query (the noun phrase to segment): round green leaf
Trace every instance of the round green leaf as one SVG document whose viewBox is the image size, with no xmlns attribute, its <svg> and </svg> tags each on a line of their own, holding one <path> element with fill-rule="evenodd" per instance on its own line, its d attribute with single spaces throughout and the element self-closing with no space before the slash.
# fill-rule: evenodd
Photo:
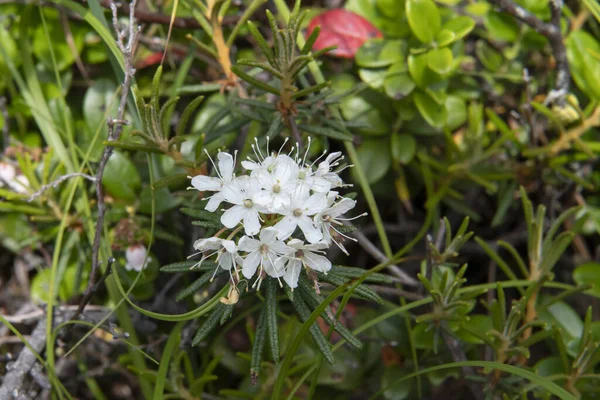
<svg viewBox="0 0 600 400">
<path fill-rule="evenodd" d="M 383 95 L 371 89 L 367 89 L 357 95 L 355 94 L 344 98 L 339 106 L 345 119 L 366 124 L 368 127 L 358 130 L 365 135 L 384 135 L 389 133 L 391 124 L 393 123 L 394 111 L 391 102 Z M 354 77 L 348 74 L 342 74 L 332 79 L 332 88 L 337 96 L 354 87 L 356 85 L 356 81 Z"/>
<path fill-rule="evenodd" d="M 367 41 L 360 47 L 356 54 L 355 59 L 357 66 L 371 68 L 385 67 L 403 59 L 406 51 L 406 42 L 399 40 L 388 40 L 380 38 L 375 38 Z"/>
<path fill-rule="evenodd" d="M 382 376 L 381 377 L 381 387 L 384 388 L 392 386 L 383 393 L 383 398 L 391 400 L 401 400 L 406 398 L 410 395 L 412 388 L 412 380 L 406 380 L 403 384 L 393 385 L 399 378 L 406 374 L 406 369 L 396 365 L 385 368 Z"/>
<path fill-rule="evenodd" d="M 534 369 L 535 373 L 541 376 L 550 376 L 565 373 L 561 359 L 557 355 L 552 357 L 548 357 L 541 360 L 535 364 Z"/>
<path fill-rule="evenodd" d="M 404 0 L 347 0 L 345 3 L 345 9 L 352 11 L 364 17 L 376 26 L 383 33 L 386 38 L 394 38 L 407 37 L 410 33 L 410 29 L 405 19 L 405 11 Z"/>
<path fill-rule="evenodd" d="M 442 48 L 433 49 L 428 52 L 428 67 L 435 72 L 441 75 L 445 75 L 449 73 L 452 69 L 452 64 L 453 58 L 451 50 L 446 47 Z"/>
<path fill-rule="evenodd" d="M 403 60 L 390 66 L 386 73 L 386 77 L 383 83 L 385 93 L 390 97 L 396 100 L 402 99 L 413 91 L 416 85 L 407 72 L 407 68 Z"/>
<path fill-rule="evenodd" d="M 583 332 L 583 322 L 575 310 L 564 302 L 560 301 L 551 305 L 539 315 L 540 319 L 546 322 L 550 325 L 554 324 L 560 328 L 566 335 L 564 340 L 567 342 L 573 339 L 580 338 Z"/>
<path fill-rule="evenodd" d="M 365 140 L 357 150 L 358 158 L 361 166 L 369 183 L 373 184 L 380 180 L 387 173 L 391 166 L 391 156 L 387 140 Z"/>
<path fill-rule="evenodd" d="M 567 56 L 574 81 L 580 89 L 593 99 L 600 100 L 600 68 L 598 68 L 598 59 L 593 56 L 600 54 L 600 45 L 596 39 L 588 33 L 583 31 L 577 31 L 570 34 L 566 41 Z"/>
<path fill-rule="evenodd" d="M 423 43 L 428 44 L 432 42 L 440 31 L 441 20 L 438 8 L 432 0 L 406 0 L 406 15 L 411 29 L 416 37 Z"/>
<path fill-rule="evenodd" d="M 364 82 L 369 86 L 374 89 L 378 89 L 383 85 L 387 75 L 387 68 L 378 68 L 374 69 L 360 68 L 358 72 L 360 78 Z"/>
<path fill-rule="evenodd" d="M 115 151 L 110 158 L 106 166 L 102 181 L 107 193 L 116 198 L 121 200 L 130 201 L 135 200 L 137 196 L 137 192 L 141 185 L 141 178 L 137 170 L 134 165 L 127 156 L 120 152 Z"/>
<path fill-rule="evenodd" d="M 475 26 L 475 21 L 471 17 L 465 16 L 459 16 L 453 18 L 444 24 L 440 33 L 446 31 L 451 31 L 454 35 L 454 39 L 451 41 L 456 41 L 461 39 L 471 32 Z"/>
<path fill-rule="evenodd" d="M 514 18 L 508 14 L 491 11 L 489 12 L 484 20 L 484 24 L 488 30 L 491 37 L 498 40 L 503 40 L 512 42 L 518 39 L 520 27 Z"/>
<path fill-rule="evenodd" d="M 600 263 L 590 262 L 581 265 L 576 268 L 573 273 L 573 278 L 576 283 L 580 285 L 587 284 L 591 284 L 592 288 L 585 292 L 596 297 L 600 297 Z"/>
<path fill-rule="evenodd" d="M 413 136 L 406 134 L 393 134 L 391 137 L 391 147 L 392 157 L 395 162 L 403 164 L 408 164 L 413 158 L 415 154 L 416 150 L 416 141 Z"/>
<path fill-rule="evenodd" d="M 445 104 L 448 115 L 446 123 L 446 127 L 451 130 L 456 129 L 465 123 L 467 119 L 467 106 L 465 100 L 457 96 L 449 95 L 446 100 Z"/>
<path fill-rule="evenodd" d="M 412 79 L 418 87 L 425 88 L 429 86 L 440 82 L 444 80 L 444 78 L 429 68 L 428 63 L 429 53 L 423 53 L 416 55 L 410 55 L 408 58 L 408 70 Z"/>
<path fill-rule="evenodd" d="M 445 106 L 439 104 L 428 95 L 419 91 L 418 93 L 415 93 L 415 103 L 420 113 L 427 122 L 429 124 L 434 127 L 439 128 L 443 127 L 446 121 L 447 117 L 447 112 Z"/>
<path fill-rule="evenodd" d="M 446 46 L 450 44 L 456 40 L 456 36 L 452 31 L 444 29 L 442 29 L 439 33 L 436 38 L 436 42 L 438 47 L 442 47 Z"/>
</svg>

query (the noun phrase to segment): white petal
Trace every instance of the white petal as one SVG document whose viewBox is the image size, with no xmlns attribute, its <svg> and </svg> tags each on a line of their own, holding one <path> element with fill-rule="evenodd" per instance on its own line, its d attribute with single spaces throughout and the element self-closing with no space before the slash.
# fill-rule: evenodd
<svg viewBox="0 0 600 400">
<path fill-rule="evenodd" d="M 245 198 L 242 191 L 237 184 L 236 178 L 229 184 L 223 185 L 221 192 L 225 200 L 230 203 L 239 205 L 243 204 Z"/>
<path fill-rule="evenodd" d="M 222 183 L 220 179 L 215 177 L 211 177 L 203 175 L 199 175 L 192 178 L 191 183 L 194 188 L 200 191 L 217 191 L 221 190 L 221 185 Z"/>
<path fill-rule="evenodd" d="M 305 247 L 303 241 L 299 239 L 294 239 L 296 238 L 292 239 L 287 243 L 287 246 L 291 247 L 291 248 L 299 250 Z"/>
<path fill-rule="evenodd" d="M 260 233 L 259 237 L 261 242 L 268 245 L 275 242 L 276 240 L 276 236 L 278 231 L 273 227 L 268 227 L 261 230 Z"/>
<path fill-rule="evenodd" d="M 355 207 L 357 201 L 347 198 L 342 198 L 339 202 L 330 208 L 326 213 L 334 218 L 338 217 L 344 214 Z"/>
<path fill-rule="evenodd" d="M 210 198 L 208 202 L 205 207 L 205 210 L 212 212 L 216 211 L 221 203 L 223 202 L 224 198 L 222 194 L 223 193 L 218 192 L 213 195 Z"/>
<path fill-rule="evenodd" d="M 247 208 L 241 205 L 235 205 L 223 213 L 220 219 L 222 224 L 226 227 L 231 229 L 237 226 L 245 215 Z"/>
<path fill-rule="evenodd" d="M 257 204 L 260 205 L 268 207 L 269 206 L 273 203 L 273 199 L 272 194 L 266 191 L 260 191 L 260 192 L 253 196 L 252 201 Z"/>
<path fill-rule="evenodd" d="M 322 211 L 327 208 L 327 198 L 325 194 L 317 193 L 310 196 L 308 200 L 306 201 L 304 215 L 313 215 Z"/>
<path fill-rule="evenodd" d="M 259 219 L 258 213 L 255 209 L 247 209 L 245 213 L 243 218 L 243 222 L 244 228 L 246 235 L 254 235 L 260 232 L 261 225 Z"/>
<path fill-rule="evenodd" d="M 223 248 L 228 252 L 230 253 L 234 253 L 238 250 L 237 249 L 235 242 L 231 240 L 227 240 L 223 239 L 224 240 L 221 240 Z"/>
<path fill-rule="evenodd" d="M 273 258 L 273 254 L 270 254 L 270 257 L 267 258 L 263 266 L 266 273 L 270 276 L 276 278 L 284 276 L 285 272 L 285 266 L 284 268 L 285 259 L 281 258 Z M 271 263 L 274 262 L 274 265 Z"/>
<path fill-rule="evenodd" d="M 326 242 L 322 240 L 322 241 L 316 243 L 310 244 L 305 246 L 306 249 L 311 250 L 324 250 L 328 248 L 329 246 L 330 245 Z"/>
<path fill-rule="evenodd" d="M 201 251 L 210 250 L 219 250 L 222 244 L 221 241 L 223 240 L 215 237 L 209 237 L 211 238 L 206 238 L 197 240 L 194 244 L 194 248 L 197 250 Z"/>
<path fill-rule="evenodd" d="M 218 264 L 222 269 L 227 270 L 231 270 L 234 264 L 234 256 L 230 253 L 226 252 L 220 254 L 218 260 Z"/>
<path fill-rule="evenodd" d="M 304 234 L 305 237 L 308 242 L 313 243 L 319 242 L 323 237 L 322 232 L 318 229 L 310 218 L 306 216 L 298 217 L 298 225 Z"/>
<path fill-rule="evenodd" d="M 291 236 L 298 225 L 297 218 L 289 216 L 285 216 L 284 218 L 274 225 L 274 227 L 277 231 L 277 236 L 280 240 L 284 240 Z"/>
<path fill-rule="evenodd" d="M 305 251 L 303 257 L 304 261 L 308 267 L 316 271 L 323 272 L 327 272 L 331 269 L 332 265 L 330 261 L 326 257 L 319 255 L 313 253 L 309 251 Z"/>
<path fill-rule="evenodd" d="M 228 181 L 232 180 L 234 167 L 233 162 L 234 162 L 233 158 L 229 153 L 223 152 L 219 152 L 217 156 L 218 160 L 218 165 L 219 171 L 224 181 Z"/>
<path fill-rule="evenodd" d="M 253 277 L 256 272 L 258 266 L 260 262 L 261 255 L 258 251 L 254 251 L 247 256 L 244 260 L 242 267 L 242 273 L 245 278 L 249 279 Z"/>
<path fill-rule="evenodd" d="M 286 271 L 283 277 L 284 281 L 285 281 L 291 289 L 296 288 L 299 276 L 301 271 L 302 265 L 301 260 L 293 259 L 288 262 Z"/>
<path fill-rule="evenodd" d="M 241 251 L 248 252 L 252 252 L 256 251 L 260 248 L 261 244 L 261 242 L 255 239 L 253 239 L 247 236 L 244 236 L 239 240 L 238 245 L 238 249 Z"/>
<path fill-rule="evenodd" d="M 293 248 L 287 246 L 284 242 L 280 241 L 273 241 L 275 242 L 269 244 L 269 250 L 281 255 L 286 254 L 288 254 L 294 252 Z"/>
<path fill-rule="evenodd" d="M 249 160 L 247 161 L 243 161 L 241 162 L 242 166 L 244 169 L 252 171 L 260 168 L 261 166 L 260 164 L 253 161 L 249 161 Z"/>
</svg>

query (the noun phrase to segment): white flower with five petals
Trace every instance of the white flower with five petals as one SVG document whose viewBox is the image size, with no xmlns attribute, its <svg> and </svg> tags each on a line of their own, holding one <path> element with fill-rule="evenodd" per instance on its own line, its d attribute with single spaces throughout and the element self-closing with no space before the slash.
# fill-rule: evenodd
<svg viewBox="0 0 600 400">
<path fill-rule="evenodd" d="M 229 184 L 223 186 L 221 193 L 226 202 L 233 204 L 233 206 L 225 211 L 221 217 L 221 223 L 226 227 L 230 229 L 235 228 L 242 220 L 246 235 L 254 236 L 260 231 L 261 227 L 259 212 L 265 212 L 268 210 L 256 201 L 255 197 L 261 190 L 259 183 L 254 177 L 242 176 L 235 179 Z"/>
<path fill-rule="evenodd" d="M 320 242 L 312 244 L 304 244 L 303 240 L 296 239 L 292 239 L 286 245 L 295 250 L 294 254 L 290 256 L 286 266 L 286 270 L 283 278 L 292 290 L 297 287 L 300 273 L 303 266 L 319 272 L 326 273 L 331 269 L 332 265 L 330 261 L 324 256 L 316 253 L 322 253 L 330 246 L 325 242 Z"/>
<path fill-rule="evenodd" d="M 263 270 L 268 275 L 272 277 L 279 278 L 285 274 L 284 266 L 285 260 L 282 256 L 292 253 L 294 250 L 286 245 L 283 241 L 277 240 L 277 231 L 272 227 L 267 227 L 260 230 L 259 240 L 254 239 L 247 236 L 243 236 L 238 243 L 238 249 L 248 253 L 243 262 L 242 267 L 242 273 L 247 279 L 251 279 L 259 270 L 259 277 L 257 282 L 261 282 Z"/>
<path fill-rule="evenodd" d="M 204 255 L 198 263 L 194 265 L 191 269 L 198 267 L 207 259 L 217 253 L 216 262 L 218 266 L 213 275 L 212 280 L 216 274 L 218 268 L 229 271 L 230 275 L 232 268 L 237 276 L 238 275 L 237 264 L 241 259 L 237 252 L 237 247 L 234 241 L 215 237 L 209 237 L 211 238 L 199 239 L 194 244 L 194 248 L 202 253 L 210 253 Z"/>
<path fill-rule="evenodd" d="M 217 173 L 217 177 L 213 177 L 202 175 L 194 176 L 191 181 L 192 187 L 200 191 L 216 192 L 215 194 L 209 197 L 209 201 L 204 209 L 213 212 L 216 210 L 224 199 L 223 195 L 219 192 L 222 190 L 223 186 L 231 182 L 234 178 L 235 158 L 228 153 L 222 152 L 217 153 L 217 165 L 215 165 L 215 172 Z"/>
<path fill-rule="evenodd" d="M 316 243 L 322 239 L 322 234 L 316 226 L 311 217 L 320 212 L 327 207 L 327 196 L 322 193 L 315 193 L 310 195 L 308 188 L 300 185 L 292 194 L 290 199 L 290 203 L 276 212 L 284 216 L 281 220 L 274 225 L 279 239 L 284 240 L 288 238 L 293 234 L 297 227 L 301 229 L 307 241 L 311 243 Z"/>
</svg>

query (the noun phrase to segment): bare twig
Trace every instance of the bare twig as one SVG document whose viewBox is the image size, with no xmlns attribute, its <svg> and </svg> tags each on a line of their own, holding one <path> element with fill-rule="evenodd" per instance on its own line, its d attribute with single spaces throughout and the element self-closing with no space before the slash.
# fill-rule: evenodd
<svg viewBox="0 0 600 400">
<path fill-rule="evenodd" d="M 450 332 L 451 332 L 450 328 L 441 328 L 441 334 L 442 338 L 449 349 L 454 362 L 462 362 L 467 361 L 466 355 L 459 342 Z M 485 399 L 485 395 L 480 385 L 476 382 L 467 380 L 467 385 L 475 399 L 480 400 Z M 472 367 L 465 366 L 461 368 L 463 376 L 467 377 L 477 375 Z"/>
<path fill-rule="evenodd" d="M 357 240 L 357 243 L 369 254 L 378 261 L 384 263 L 390 261 L 359 229 L 351 233 Z M 404 272 L 401 268 L 396 265 L 389 265 L 388 268 L 392 274 L 396 276 L 402 284 L 409 286 L 416 287 L 420 286 L 419 282 Z M 346 222 L 345 226 L 352 226 L 350 223 Z"/>
<path fill-rule="evenodd" d="M 3 383 L 0 387 L 0 399 L 5 399 L 16 398 L 21 394 L 20 389 L 25 378 L 29 373 L 36 361 L 36 357 L 29 347 L 24 347 L 18 358 L 10 368 L 4 377 Z M 46 342 L 46 317 L 40 320 L 31 334 L 28 343 L 35 352 L 39 353 L 44 349 Z"/>
<path fill-rule="evenodd" d="M 2 133 L 3 141 L 3 151 L 10 146 L 10 139 L 9 132 L 10 134 L 9 116 L 7 106 L 7 102 L 6 98 L 2 96 L 0 99 L 0 112 L 2 113 L 3 121 Z"/>
<path fill-rule="evenodd" d="M 550 0 L 549 4 L 551 9 L 551 21 L 548 23 L 541 20 L 533 14 L 515 3 L 511 0 L 492 0 L 502 10 L 510 14 L 544 36 L 549 40 L 556 63 L 557 74 L 556 78 L 555 89 L 550 92 L 548 96 L 550 99 L 555 100 L 559 106 L 565 106 L 565 98 L 569 91 L 570 79 L 569 67 L 560 24 L 561 12 L 563 5 L 563 0 Z"/>
<path fill-rule="evenodd" d="M 58 178 L 52 182 L 48 184 L 41 186 L 39 190 L 35 192 L 27 198 L 27 202 L 31 202 L 41 195 L 47 190 L 51 188 L 55 188 L 61 183 L 71 178 L 77 177 L 81 177 L 96 183 L 97 178 L 83 173 L 71 173 L 62 176 Z"/>
<path fill-rule="evenodd" d="M 108 141 L 115 141 L 119 140 L 123 126 L 126 122 L 124 119 L 127 100 L 135 71 L 133 64 L 133 52 L 140 29 L 136 24 L 135 15 L 135 7 L 137 0 L 132 0 L 129 9 L 129 26 L 122 30 L 119 25 L 117 7 L 114 2 L 110 4 L 113 16 L 113 26 L 117 34 L 117 44 L 124 57 L 125 66 L 124 71 L 124 80 L 121 89 L 121 95 L 116 118 L 109 118 L 108 123 Z M 96 190 L 98 214 L 92 248 L 92 268 L 87 286 L 80 304 L 78 311 L 74 314 L 73 319 L 77 317 L 83 310 L 94 292 L 97 288 L 97 277 L 100 264 L 99 259 L 100 243 L 104 225 L 104 218 L 106 209 L 102 184 L 102 179 L 106 165 L 114 150 L 113 146 L 106 146 L 103 153 L 96 175 Z"/>
</svg>

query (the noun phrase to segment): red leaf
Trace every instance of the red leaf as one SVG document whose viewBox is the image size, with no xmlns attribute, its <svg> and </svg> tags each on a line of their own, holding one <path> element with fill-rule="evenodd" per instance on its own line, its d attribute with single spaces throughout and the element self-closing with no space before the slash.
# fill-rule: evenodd
<svg viewBox="0 0 600 400">
<path fill-rule="evenodd" d="M 320 26 L 320 33 L 313 47 L 314 50 L 320 50 L 327 47 L 334 46 L 338 48 L 328 53 L 328 54 L 344 58 L 354 58 L 356 52 L 362 45 L 366 41 L 371 38 L 378 37 L 382 37 L 381 32 L 367 20 L 359 15 L 344 9 L 332 9 L 316 16 L 310 22 L 308 28 L 308 36 L 318 26 Z"/>
</svg>

